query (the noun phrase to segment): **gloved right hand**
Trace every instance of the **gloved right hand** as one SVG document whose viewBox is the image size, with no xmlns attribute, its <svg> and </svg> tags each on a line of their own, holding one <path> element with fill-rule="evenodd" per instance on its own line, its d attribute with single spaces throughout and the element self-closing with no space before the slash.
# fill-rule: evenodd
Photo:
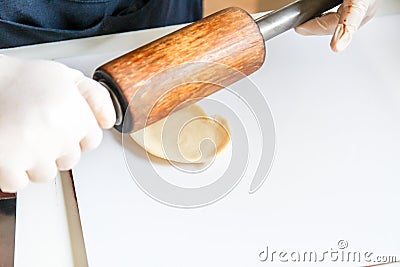
<svg viewBox="0 0 400 267">
<path fill-rule="evenodd" d="M 296 32 L 303 35 L 320 35 L 333 34 L 330 45 L 332 50 L 336 52 L 344 50 L 350 43 L 354 34 L 358 29 L 361 26 L 370 20 L 376 12 L 377 8 L 377 0 L 344 0 L 343 3 L 336 12 L 329 12 L 308 21 L 295 28 Z"/>
<path fill-rule="evenodd" d="M 102 138 L 101 128 L 110 128 L 114 125 L 116 116 L 109 93 L 105 88 L 96 82 L 86 77 L 80 72 L 59 63 L 43 60 L 24 60 L 0 55 L 0 189 L 5 192 L 15 192 L 27 185 L 31 181 L 37 182 L 52 179 L 56 176 L 57 170 L 67 170 L 71 168 L 78 162 L 82 150 L 92 149 L 98 146 Z"/>
</svg>

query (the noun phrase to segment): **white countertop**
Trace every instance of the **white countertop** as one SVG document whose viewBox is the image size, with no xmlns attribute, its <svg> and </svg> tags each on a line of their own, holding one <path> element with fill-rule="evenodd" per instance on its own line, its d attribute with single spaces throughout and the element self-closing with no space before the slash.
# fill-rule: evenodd
<svg viewBox="0 0 400 267">
<path fill-rule="evenodd" d="M 350 47 L 339 55 L 332 52 L 328 48 L 329 37 L 301 37 L 290 31 L 268 42 L 266 64 L 250 77 L 267 99 L 274 117 L 277 144 L 274 163 L 266 183 L 253 195 L 248 194 L 254 163 L 249 161 L 249 168 L 240 184 L 226 197 L 215 204 L 197 209 L 179 209 L 166 206 L 152 199 L 138 188 L 128 172 L 118 135 L 113 131 L 106 132 L 101 147 L 95 151 L 83 155 L 82 160 L 74 171 L 77 194 L 88 258 L 90 266 L 225 266 L 253 266 L 273 263 L 259 262 L 258 255 L 267 245 L 271 250 L 302 251 L 320 251 L 336 249 L 338 240 L 346 240 L 351 251 L 369 251 L 377 255 L 400 255 L 400 217 L 397 212 L 400 201 L 399 187 L 400 183 L 400 53 L 400 14 L 375 19 L 357 33 Z M 64 42 L 8 51 L 6 53 L 31 57 L 55 58 L 90 75 L 95 67 L 115 56 L 172 31 L 174 27 L 165 28 Z M 27 256 L 20 250 L 16 266 L 22 266 L 32 258 L 37 262 L 29 266 L 63 266 L 57 259 L 45 260 L 54 241 L 43 232 L 26 234 L 35 222 L 20 213 L 18 241 L 45 245 L 30 248 L 31 252 Z M 26 203 L 37 194 L 43 194 L 49 185 L 35 185 L 21 192 L 19 204 Z M 220 91 L 213 98 L 231 102 L 226 92 Z M 129 151 L 131 158 L 137 157 L 137 168 L 141 166 L 141 156 Z M 38 216 L 35 223 L 43 222 L 43 216 Z M 259 149 L 256 139 L 251 149 Z M 238 106 L 238 114 L 244 110 Z M 63 50 L 66 46 L 74 49 Z"/>
</svg>

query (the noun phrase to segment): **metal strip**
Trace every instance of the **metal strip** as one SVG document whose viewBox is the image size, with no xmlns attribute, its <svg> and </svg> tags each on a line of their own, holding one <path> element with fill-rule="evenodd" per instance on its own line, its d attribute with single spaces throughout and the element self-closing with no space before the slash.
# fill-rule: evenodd
<svg viewBox="0 0 400 267">
<path fill-rule="evenodd" d="M 73 258 L 74 266 L 87 267 L 88 263 L 85 246 L 80 217 L 78 206 L 73 179 L 72 171 L 61 171 L 60 174 L 64 196 L 69 232 L 71 245 L 71 249 Z"/>
<path fill-rule="evenodd" d="M 3 193 L 0 189 L 0 267 L 13 267 L 14 265 L 15 234 L 16 212 L 16 194 Z"/>
<path fill-rule="evenodd" d="M 280 9 L 265 15 L 255 20 L 258 25 L 265 41 L 266 41 L 278 35 L 303 23 L 342 3 L 344 0 L 298 0 Z"/>
</svg>

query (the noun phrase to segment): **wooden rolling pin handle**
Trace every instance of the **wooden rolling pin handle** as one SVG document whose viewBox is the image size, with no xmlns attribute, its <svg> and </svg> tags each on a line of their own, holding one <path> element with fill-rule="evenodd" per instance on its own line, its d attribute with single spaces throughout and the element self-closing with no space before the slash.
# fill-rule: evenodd
<svg viewBox="0 0 400 267">
<path fill-rule="evenodd" d="M 99 67 L 94 74 L 94 79 L 104 84 L 111 91 L 116 105 L 120 106 L 121 114 L 124 118 L 122 122 L 116 124 L 115 128 L 122 132 L 134 132 L 146 126 L 163 118 L 176 108 L 181 108 L 183 103 L 188 103 L 196 101 L 213 93 L 252 73 L 261 67 L 265 58 L 265 46 L 263 38 L 257 25 L 247 12 L 238 8 L 228 8 L 205 18 L 117 58 Z"/>
</svg>

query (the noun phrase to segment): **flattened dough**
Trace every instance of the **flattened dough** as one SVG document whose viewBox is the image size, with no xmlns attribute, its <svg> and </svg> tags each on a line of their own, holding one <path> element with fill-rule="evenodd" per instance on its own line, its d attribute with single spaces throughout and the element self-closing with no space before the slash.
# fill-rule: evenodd
<svg viewBox="0 0 400 267">
<path fill-rule="evenodd" d="M 208 116 L 200 106 L 194 104 L 177 111 L 165 118 L 141 130 L 131 134 L 132 138 L 149 153 L 157 157 L 181 163 L 204 163 L 209 162 L 214 159 L 217 154 L 226 147 L 230 140 L 228 125 L 225 119 L 217 115 L 212 117 Z"/>
</svg>

